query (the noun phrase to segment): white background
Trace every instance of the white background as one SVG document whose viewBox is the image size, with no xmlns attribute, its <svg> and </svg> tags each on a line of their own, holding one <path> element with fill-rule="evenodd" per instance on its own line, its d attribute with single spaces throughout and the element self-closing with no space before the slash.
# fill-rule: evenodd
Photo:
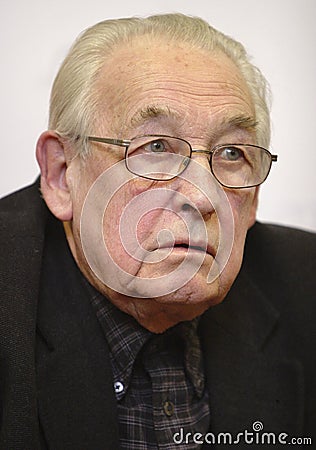
<svg viewBox="0 0 316 450">
<path fill-rule="evenodd" d="M 181 12 L 201 16 L 218 29 L 241 41 L 269 81 L 273 95 L 272 117 L 273 125 L 272 152 L 279 154 L 279 162 L 273 167 L 271 176 L 261 189 L 261 197 L 258 216 L 260 220 L 291 225 L 301 228 L 316 230 L 316 23 L 316 0 L 199 0 L 116 0 L 112 2 L 105 0 L 0 0 L 0 59 L 1 69 L 0 98 L 1 104 L 0 197 L 34 180 L 38 173 L 34 152 L 35 144 L 39 135 L 47 126 L 49 94 L 53 79 L 62 60 L 73 41 L 83 29 L 103 19 L 134 15 L 142 16 L 154 13 L 171 12 Z"/>
</svg>

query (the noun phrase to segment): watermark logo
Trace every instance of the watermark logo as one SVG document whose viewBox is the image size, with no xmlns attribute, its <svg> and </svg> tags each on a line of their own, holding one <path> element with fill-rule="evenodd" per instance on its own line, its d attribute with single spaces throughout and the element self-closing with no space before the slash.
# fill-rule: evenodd
<svg viewBox="0 0 316 450">
<path fill-rule="evenodd" d="M 255 421 L 252 426 L 252 427 L 255 432 L 259 432 L 263 430 L 264 426 L 262 422 L 258 421 Z"/>
<path fill-rule="evenodd" d="M 201 445 L 205 444 L 222 445 L 235 445 L 244 444 L 253 446 L 256 445 L 306 445 L 312 445 L 312 437 L 292 437 L 287 433 L 283 432 L 277 433 L 264 431 L 264 424 L 260 421 L 253 422 L 251 431 L 246 429 L 236 434 L 234 434 L 227 432 L 222 432 L 215 434 L 210 432 L 205 434 L 199 433 L 185 432 L 183 428 L 179 428 L 181 429 L 173 435 L 173 442 L 178 445 L 183 444 L 187 445 L 192 444 Z"/>
<path fill-rule="evenodd" d="M 124 161 L 115 164 L 101 174 L 92 185 L 86 196 L 81 215 L 80 233 L 83 252 L 91 270 L 102 283 L 119 293 L 129 296 L 148 298 L 162 296 L 178 290 L 194 277 L 204 262 L 208 243 L 208 234 L 205 222 L 199 209 L 199 204 L 194 204 L 193 198 L 209 202 L 217 217 L 218 227 L 217 234 L 218 246 L 214 260 L 210 265 L 206 282 L 213 283 L 224 269 L 230 257 L 234 239 L 234 221 L 230 203 L 224 190 L 211 176 L 209 170 L 191 159 L 190 166 L 177 178 L 177 182 L 162 183 L 143 180 L 127 171 Z M 169 251 L 157 252 L 147 250 L 138 239 L 137 230 L 142 218 L 154 211 L 169 211 L 176 215 L 178 220 L 183 222 L 188 241 L 188 249 L 183 261 L 169 273 L 161 276 L 137 277 L 122 267 L 109 251 L 109 238 L 105 237 L 104 229 L 110 221 L 117 221 L 119 225 L 119 240 L 126 253 L 140 264 L 144 261 L 153 265 L 166 261 L 170 254 L 175 237 L 172 225 L 155 228 L 157 245 L 161 247 L 168 241 Z M 120 217 L 112 217 L 109 206 L 114 199 L 120 197 L 120 193 L 128 199 L 120 213 Z M 128 194 L 132 189 L 133 183 L 141 181 L 147 184 L 147 188 L 128 198 Z M 179 192 L 179 182 L 188 183 L 195 192 L 195 197 Z M 199 254 L 193 250 L 193 245 L 198 240 L 201 251 Z M 175 206 L 179 204 L 189 206 L 191 213 Z M 129 286 L 134 286 L 133 291 Z M 169 155 L 176 157 L 180 155 Z"/>
</svg>

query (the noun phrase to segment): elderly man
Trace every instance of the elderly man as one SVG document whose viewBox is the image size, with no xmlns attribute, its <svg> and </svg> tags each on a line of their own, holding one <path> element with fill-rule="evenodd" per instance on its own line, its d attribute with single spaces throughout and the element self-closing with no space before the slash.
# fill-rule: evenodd
<svg viewBox="0 0 316 450">
<path fill-rule="evenodd" d="M 256 223 L 259 185 L 264 182 L 277 156 L 269 153 L 269 116 L 266 84 L 259 70 L 250 64 L 243 46 L 209 26 L 203 20 L 174 14 L 100 22 L 80 36 L 63 63 L 52 89 L 49 129 L 40 136 L 36 152 L 41 172 L 39 183 L 1 200 L 0 418 L 1 422 L 0 448 L 6 450 L 190 449 L 231 444 L 248 447 L 290 443 L 293 438 L 311 437 L 316 425 L 315 372 L 315 237 L 309 233 Z"/>
</svg>

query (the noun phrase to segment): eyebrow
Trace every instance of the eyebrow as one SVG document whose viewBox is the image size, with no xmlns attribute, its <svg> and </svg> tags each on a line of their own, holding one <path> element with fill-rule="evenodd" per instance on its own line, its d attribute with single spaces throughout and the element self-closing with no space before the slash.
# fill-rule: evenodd
<svg viewBox="0 0 316 450">
<path fill-rule="evenodd" d="M 226 127 L 235 127 L 255 130 L 258 125 L 258 121 L 252 116 L 239 114 L 234 116 L 229 116 L 225 118 L 221 121 L 221 126 Z"/>
<path fill-rule="evenodd" d="M 182 118 L 180 114 L 170 109 L 168 106 L 157 105 L 149 105 L 144 108 L 137 111 L 131 120 L 131 125 L 136 127 L 142 125 L 148 120 L 163 117 L 165 117 L 177 119 Z M 219 130 L 224 130 L 228 128 L 239 128 L 246 129 L 250 131 L 255 131 L 258 125 L 258 122 L 253 116 L 241 114 L 231 115 L 227 114 L 227 116 L 222 119 L 218 125 Z"/>
<path fill-rule="evenodd" d="M 171 110 L 168 106 L 155 105 L 149 105 L 144 108 L 137 111 L 131 120 L 131 125 L 136 127 L 142 125 L 147 121 L 151 119 L 163 117 L 174 118 L 180 118 L 180 114 L 176 113 L 176 112 Z"/>
</svg>

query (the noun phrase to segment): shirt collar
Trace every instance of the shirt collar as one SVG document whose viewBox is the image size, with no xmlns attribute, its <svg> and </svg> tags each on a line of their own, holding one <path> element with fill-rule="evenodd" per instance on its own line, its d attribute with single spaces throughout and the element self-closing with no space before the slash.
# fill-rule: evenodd
<svg viewBox="0 0 316 450">
<path fill-rule="evenodd" d="M 130 383 L 133 367 L 138 354 L 149 341 L 160 341 L 160 345 L 167 345 L 170 340 L 170 335 L 174 334 L 184 342 L 183 350 L 184 366 L 188 377 L 193 385 L 197 395 L 201 398 L 203 393 L 205 384 L 203 363 L 201 347 L 197 329 L 199 318 L 187 322 L 183 322 L 169 329 L 164 333 L 157 335 L 145 329 L 131 316 L 121 311 L 106 298 L 101 294 L 89 285 L 91 296 L 91 302 L 95 310 L 105 335 L 109 347 L 114 381 L 120 380 L 120 384 L 124 388 L 116 390 L 116 396 L 119 401 L 124 397 Z"/>
</svg>

